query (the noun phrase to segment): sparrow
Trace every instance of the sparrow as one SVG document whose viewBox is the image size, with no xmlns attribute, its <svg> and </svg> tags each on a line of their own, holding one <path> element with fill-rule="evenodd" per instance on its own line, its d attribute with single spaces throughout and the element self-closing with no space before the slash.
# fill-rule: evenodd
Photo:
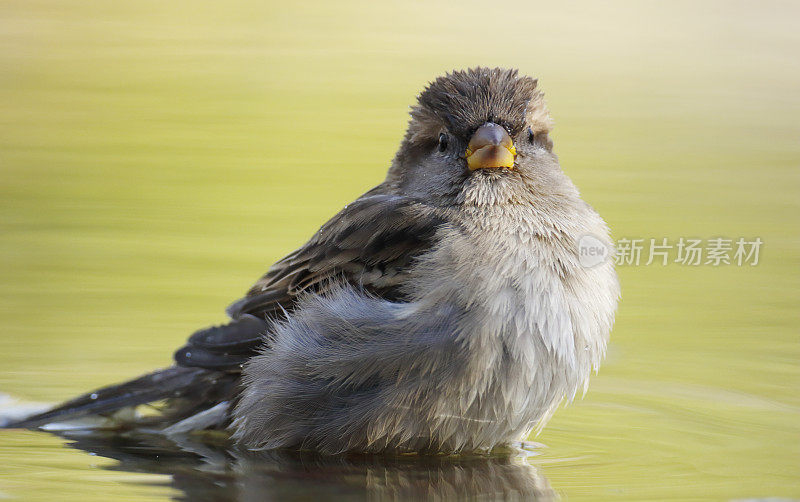
<svg viewBox="0 0 800 502">
<path fill-rule="evenodd" d="M 29 427 L 90 415 L 120 417 L 119 410 L 160 401 L 160 413 L 126 419 L 125 427 L 155 427 L 169 434 L 209 428 L 227 428 L 240 446 L 250 450 L 309 449 L 328 454 L 347 452 L 455 452 L 482 451 L 523 439 L 542 428 L 560 403 L 574 399 L 604 358 L 620 291 L 612 260 L 584 267 L 577 242 L 586 235 L 612 250 L 608 227 L 561 169 L 550 138 L 553 123 L 536 79 L 521 75 L 514 69 L 478 68 L 450 72 L 430 83 L 412 106 L 407 131 L 383 182 L 343 208 L 301 247 L 276 263 L 227 311 L 231 322 L 195 332 L 174 355 L 175 364 L 128 382 L 97 390 L 10 426 Z"/>
</svg>

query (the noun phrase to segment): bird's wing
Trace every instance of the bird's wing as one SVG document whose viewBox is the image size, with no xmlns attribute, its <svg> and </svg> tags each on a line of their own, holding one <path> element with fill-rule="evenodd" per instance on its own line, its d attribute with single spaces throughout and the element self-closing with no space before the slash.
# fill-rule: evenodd
<svg viewBox="0 0 800 502">
<path fill-rule="evenodd" d="M 368 193 L 346 207 L 330 220 L 303 246 L 276 263 L 250 290 L 246 296 L 229 307 L 228 312 L 232 319 L 230 324 L 201 330 L 192 335 L 186 345 L 176 352 L 175 359 L 180 365 L 220 369 L 236 368 L 256 352 L 272 319 L 280 318 L 294 309 L 299 294 L 306 292 L 323 294 L 334 284 L 344 281 L 380 297 L 395 300 L 402 297 L 400 286 L 407 276 L 410 263 L 414 258 L 430 248 L 436 231 L 443 221 L 440 212 L 431 206 L 405 196 Z"/>
</svg>

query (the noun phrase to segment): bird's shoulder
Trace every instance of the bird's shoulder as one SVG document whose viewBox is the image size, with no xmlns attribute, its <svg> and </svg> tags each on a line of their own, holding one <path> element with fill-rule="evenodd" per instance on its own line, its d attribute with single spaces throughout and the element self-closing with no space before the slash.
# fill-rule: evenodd
<svg viewBox="0 0 800 502">
<path fill-rule="evenodd" d="M 433 246 L 438 228 L 446 221 L 446 211 L 419 199 L 396 193 L 380 185 L 347 205 L 327 222 L 302 246 L 274 264 L 250 289 L 244 297 L 231 305 L 227 311 L 232 320 L 230 324 L 198 331 L 175 356 L 180 365 L 229 368 L 240 364 L 253 355 L 261 344 L 270 322 L 290 314 L 302 294 L 325 294 L 338 284 L 347 283 L 377 296 L 391 300 L 402 300 L 402 288 L 414 259 Z"/>
</svg>

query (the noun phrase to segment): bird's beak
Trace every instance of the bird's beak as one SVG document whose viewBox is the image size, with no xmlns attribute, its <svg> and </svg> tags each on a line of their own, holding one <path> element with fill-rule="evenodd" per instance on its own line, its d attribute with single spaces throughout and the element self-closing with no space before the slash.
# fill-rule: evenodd
<svg viewBox="0 0 800 502">
<path fill-rule="evenodd" d="M 465 153 L 467 164 L 470 170 L 489 168 L 513 168 L 516 155 L 516 150 L 512 140 L 505 128 L 492 122 L 487 122 L 476 130 L 471 138 Z"/>
</svg>

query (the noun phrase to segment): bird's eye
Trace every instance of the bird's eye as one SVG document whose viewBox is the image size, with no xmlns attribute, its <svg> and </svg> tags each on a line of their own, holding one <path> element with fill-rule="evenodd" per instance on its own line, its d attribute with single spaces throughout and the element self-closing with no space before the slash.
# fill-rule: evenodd
<svg viewBox="0 0 800 502">
<path fill-rule="evenodd" d="M 447 134 L 443 133 L 440 133 L 439 138 L 438 148 L 440 152 L 444 152 L 447 148 L 449 139 Z"/>
<path fill-rule="evenodd" d="M 535 141 L 535 136 L 531 128 L 528 128 L 528 140 L 532 145 Z"/>
</svg>

